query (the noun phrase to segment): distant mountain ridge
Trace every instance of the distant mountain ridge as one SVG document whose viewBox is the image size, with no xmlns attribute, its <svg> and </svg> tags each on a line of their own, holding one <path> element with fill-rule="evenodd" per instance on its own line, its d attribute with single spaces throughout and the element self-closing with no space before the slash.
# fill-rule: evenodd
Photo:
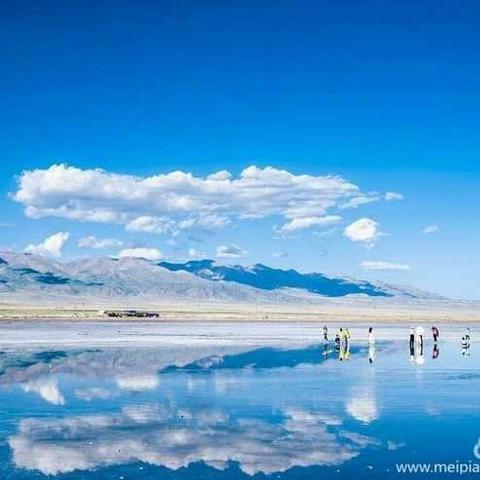
<svg viewBox="0 0 480 480">
<path fill-rule="evenodd" d="M 319 273 L 312 273 L 302 274 L 292 269 L 287 270 L 275 269 L 262 264 L 245 267 L 238 265 L 216 265 L 213 260 L 201 260 L 197 261 L 191 261 L 184 264 L 178 264 L 162 262 L 158 265 L 173 271 L 185 271 L 196 275 L 202 278 L 216 281 L 220 280 L 248 285 L 263 290 L 274 290 L 282 288 L 292 288 L 305 290 L 311 293 L 332 297 L 339 297 L 354 294 L 362 294 L 370 296 L 391 297 L 393 294 L 371 283 L 360 281 L 356 282 L 340 278 L 332 278 Z"/>
<path fill-rule="evenodd" d="M 217 265 L 213 260 L 202 260 L 183 263 L 155 262 L 140 258 L 129 257 L 118 259 L 107 257 L 98 257 L 62 262 L 50 258 L 28 253 L 0 252 L 0 297 L 4 299 L 14 295 L 22 295 L 26 298 L 65 297 L 88 298 L 96 297 L 105 299 L 146 298 L 153 300 L 174 300 L 243 303 L 261 302 L 270 303 L 292 303 L 318 301 L 323 298 L 358 297 L 410 299 L 442 299 L 437 295 L 407 287 L 399 287 L 377 282 L 369 282 L 329 276 L 319 273 L 301 273 L 295 270 L 281 270 L 258 264 L 252 266 L 230 265 Z"/>
</svg>

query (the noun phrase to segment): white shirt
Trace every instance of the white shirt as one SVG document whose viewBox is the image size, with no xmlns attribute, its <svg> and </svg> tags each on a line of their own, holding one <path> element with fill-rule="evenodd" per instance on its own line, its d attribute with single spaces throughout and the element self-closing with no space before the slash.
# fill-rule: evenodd
<svg viewBox="0 0 480 480">
<path fill-rule="evenodd" d="M 416 335 L 421 336 L 425 335 L 424 334 L 424 328 L 420 326 L 418 327 L 416 327 L 415 331 Z"/>
</svg>

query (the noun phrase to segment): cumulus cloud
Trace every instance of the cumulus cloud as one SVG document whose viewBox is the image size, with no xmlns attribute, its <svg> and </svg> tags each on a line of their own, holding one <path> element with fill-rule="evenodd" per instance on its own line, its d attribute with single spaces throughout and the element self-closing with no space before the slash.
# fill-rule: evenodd
<svg viewBox="0 0 480 480">
<path fill-rule="evenodd" d="M 161 251 L 155 248 L 138 247 L 136 248 L 127 248 L 122 250 L 118 253 L 119 258 L 131 257 L 142 258 L 149 260 L 154 261 L 161 259 L 162 255 Z"/>
<path fill-rule="evenodd" d="M 68 240 L 71 235 L 67 232 L 59 232 L 50 236 L 41 243 L 39 244 L 31 244 L 26 247 L 25 252 L 56 257 L 60 257 L 63 248 L 65 244 Z"/>
<path fill-rule="evenodd" d="M 384 197 L 386 201 L 390 202 L 391 201 L 401 201 L 405 198 L 403 194 L 396 192 L 387 192 Z"/>
<path fill-rule="evenodd" d="M 216 250 L 216 256 L 219 258 L 245 258 L 249 253 L 248 251 L 243 249 L 236 245 L 232 244 L 227 246 L 225 245 L 218 246 Z"/>
<path fill-rule="evenodd" d="M 31 218 L 51 216 L 65 218 L 71 220 L 123 224 L 128 231 L 175 234 L 189 228 L 218 228 L 229 224 L 233 219 L 281 217 L 287 222 L 308 218 L 323 217 L 333 209 L 349 208 L 380 199 L 377 194 L 365 193 L 357 186 L 338 176 L 295 175 L 287 171 L 271 167 L 261 168 L 251 166 L 243 170 L 237 178 L 226 171 L 217 172 L 205 177 L 196 177 L 189 173 L 179 171 L 142 178 L 135 176 L 118 174 L 99 169 L 82 169 L 60 164 L 48 168 L 25 171 L 20 175 L 18 187 L 12 198 L 24 206 L 26 215 Z"/>
<path fill-rule="evenodd" d="M 373 246 L 376 242 L 383 234 L 380 230 L 380 224 L 372 219 L 366 218 L 362 218 L 350 224 L 344 231 L 344 236 L 354 242 L 362 243 L 369 247 Z"/>
<path fill-rule="evenodd" d="M 440 229 L 438 225 L 428 225 L 427 227 L 426 225 L 422 231 L 422 234 L 426 235 L 438 233 Z"/>
<path fill-rule="evenodd" d="M 18 468 L 37 470 L 46 475 L 55 475 L 107 466 L 141 462 L 164 467 L 175 471 L 201 461 L 215 470 L 226 470 L 234 461 L 244 473 L 250 476 L 262 473 L 268 475 L 278 472 L 284 472 L 294 467 L 306 467 L 316 465 L 339 465 L 356 457 L 372 440 L 367 437 L 343 430 L 339 420 L 319 412 L 309 412 L 296 409 L 284 411 L 282 422 L 269 423 L 260 419 L 244 418 L 233 418 L 220 410 L 203 409 L 197 410 L 167 408 L 154 405 L 124 407 L 119 413 L 77 416 L 64 418 L 34 418 L 21 420 L 18 432 L 7 439 L 12 452 L 13 461 Z"/>
<path fill-rule="evenodd" d="M 359 265 L 361 269 L 365 270 L 382 271 L 407 271 L 411 269 L 411 266 L 407 264 L 395 263 L 383 261 L 362 261 Z"/>
<path fill-rule="evenodd" d="M 76 246 L 83 248 L 102 249 L 106 249 L 116 247 L 121 247 L 123 244 L 123 242 L 117 239 L 109 238 L 97 238 L 94 236 L 89 236 L 81 238 L 78 242 Z"/>
<path fill-rule="evenodd" d="M 290 221 L 282 226 L 281 230 L 284 232 L 291 232 L 308 229 L 313 227 L 324 226 L 328 226 L 336 224 L 342 221 L 342 217 L 337 215 L 330 215 L 332 216 L 319 217 L 315 216 L 309 217 L 295 218 Z"/>
</svg>

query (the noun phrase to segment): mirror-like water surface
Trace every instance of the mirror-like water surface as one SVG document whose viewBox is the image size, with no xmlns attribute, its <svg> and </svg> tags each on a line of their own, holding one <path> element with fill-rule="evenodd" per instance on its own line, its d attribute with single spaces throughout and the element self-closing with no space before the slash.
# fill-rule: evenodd
<svg viewBox="0 0 480 480">
<path fill-rule="evenodd" d="M 462 349 L 460 339 L 465 327 L 441 328 L 441 340 L 435 347 L 427 331 L 423 348 L 410 355 L 407 327 L 377 327 L 375 347 L 366 343 L 366 328 L 353 327 L 348 352 L 336 351 L 333 340 L 325 346 L 320 325 L 289 326 L 281 325 L 187 325 L 111 324 L 102 326 L 49 324 L 35 326 L 36 334 L 26 326 L 3 325 L 0 358 L 0 479 L 56 478 L 61 479 L 235 479 L 262 478 L 288 479 L 416 477 L 420 474 L 399 474 L 398 464 L 451 464 L 471 470 L 462 477 L 475 476 L 475 446 L 479 436 L 480 373 L 477 367 L 479 356 L 474 342 Z M 457 477 L 459 471 L 439 475 Z M 331 326 L 331 341 L 336 327 Z"/>
</svg>

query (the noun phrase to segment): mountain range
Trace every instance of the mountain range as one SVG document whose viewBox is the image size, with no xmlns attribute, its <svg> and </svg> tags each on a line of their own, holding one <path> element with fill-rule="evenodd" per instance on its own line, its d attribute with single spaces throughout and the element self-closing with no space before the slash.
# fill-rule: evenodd
<svg viewBox="0 0 480 480">
<path fill-rule="evenodd" d="M 248 266 L 218 264 L 211 260 L 190 261 L 185 263 L 153 262 L 145 259 L 130 257 L 124 258 L 98 257 L 62 262 L 51 258 L 28 253 L 0 252 L 0 300 L 7 303 L 9 299 L 20 298 L 37 302 L 47 299 L 75 298 L 79 300 L 95 298 L 110 299 L 139 299 L 181 301 L 200 301 L 230 303 L 279 303 L 313 302 L 328 298 L 384 298 L 408 300 L 430 300 L 443 298 L 434 294 L 412 288 L 324 275 L 320 273 L 301 273 L 295 270 L 282 270 L 259 264 Z"/>
</svg>

